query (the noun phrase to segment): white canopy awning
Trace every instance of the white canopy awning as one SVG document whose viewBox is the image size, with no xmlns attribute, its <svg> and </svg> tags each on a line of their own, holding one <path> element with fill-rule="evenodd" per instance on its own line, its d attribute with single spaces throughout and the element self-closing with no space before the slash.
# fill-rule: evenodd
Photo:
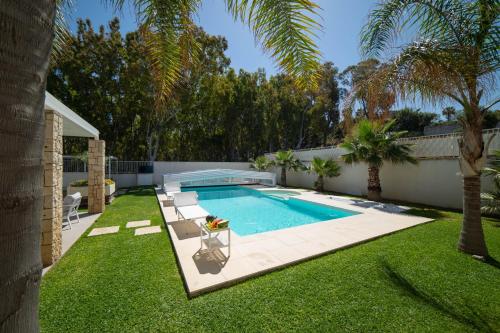
<svg viewBox="0 0 500 333">
<path fill-rule="evenodd" d="M 99 138 L 99 131 L 89 123 L 73 111 L 66 106 L 52 95 L 46 91 L 45 98 L 45 110 L 51 110 L 57 113 L 63 117 L 63 136 L 82 137 L 91 137 L 97 139 Z"/>
</svg>

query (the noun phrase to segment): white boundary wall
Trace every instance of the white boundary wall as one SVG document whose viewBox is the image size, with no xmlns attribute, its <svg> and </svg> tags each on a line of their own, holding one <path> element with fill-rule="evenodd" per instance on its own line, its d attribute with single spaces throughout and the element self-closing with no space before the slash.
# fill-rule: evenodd
<svg viewBox="0 0 500 333">
<path fill-rule="evenodd" d="M 381 170 L 381 178 L 382 194 L 384 198 L 450 208 L 462 209 L 462 180 L 459 174 L 458 159 L 435 159 L 433 160 L 420 160 L 418 165 L 400 165 L 384 164 Z M 360 196 L 367 195 L 367 184 L 368 172 L 366 164 L 348 165 L 338 161 L 342 168 L 340 177 L 325 179 L 325 190 Z M 287 176 L 287 185 L 305 188 L 312 188 L 317 176 L 312 173 L 288 171 Z M 483 177 L 482 182 L 484 190 L 491 188 L 492 184 L 490 179 Z M 276 170 L 278 179 L 280 179 L 280 171 Z"/>
<path fill-rule="evenodd" d="M 442 207 L 461 209 L 463 205 L 462 200 L 462 180 L 458 160 L 458 147 L 456 135 L 441 135 L 402 139 L 402 141 L 413 145 L 413 154 L 418 160 L 418 165 L 405 164 L 401 165 L 394 165 L 390 163 L 384 163 L 380 173 L 383 198 L 424 204 Z M 325 179 L 325 190 L 354 195 L 366 195 L 368 173 L 366 164 L 347 165 L 340 160 L 344 150 L 339 148 L 330 147 L 315 149 L 294 151 L 295 156 L 306 164 L 316 156 L 326 159 L 331 158 L 337 161 L 342 169 L 339 177 Z M 312 189 L 317 175 L 302 172 L 288 171 L 287 176 L 287 185 Z M 489 154 L 500 149 L 500 133 L 497 129 L 484 131 L 484 138 L 486 142 L 492 134 L 497 133 L 490 145 Z M 482 191 L 492 189 L 493 185 L 491 179 L 482 176 Z M 276 170 L 278 181 L 280 178 L 280 170 Z M 267 154 L 267 158 L 273 158 L 273 154 Z"/>
</svg>

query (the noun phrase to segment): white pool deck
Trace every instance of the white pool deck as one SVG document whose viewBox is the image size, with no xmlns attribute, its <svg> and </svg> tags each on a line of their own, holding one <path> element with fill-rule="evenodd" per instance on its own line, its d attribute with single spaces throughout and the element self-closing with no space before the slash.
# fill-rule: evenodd
<svg viewBox="0 0 500 333">
<path fill-rule="evenodd" d="M 227 259 L 227 248 L 211 251 L 200 251 L 200 229 L 198 223 L 203 221 L 178 221 L 173 207 L 165 207 L 162 202 L 167 198 L 161 190 L 157 190 L 157 196 L 177 258 L 189 297 L 194 297 L 206 292 L 229 286 L 243 280 L 302 261 L 377 238 L 401 230 L 432 221 L 427 218 L 402 214 L 390 213 L 373 208 L 373 203 L 358 200 L 332 199 L 330 195 L 319 194 L 314 191 L 293 189 L 302 193 L 295 198 L 359 212 L 362 213 L 353 216 L 241 237 L 231 230 L 231 256 Z M 220 239 L 225 240 L 223 232 Z"/>
</svg>

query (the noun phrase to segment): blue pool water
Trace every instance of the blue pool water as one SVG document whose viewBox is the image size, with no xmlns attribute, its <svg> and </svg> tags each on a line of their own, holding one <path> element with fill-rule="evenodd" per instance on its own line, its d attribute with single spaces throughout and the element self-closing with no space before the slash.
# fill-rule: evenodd
<svg viewBox="0 0 500 333">
<path fill-rule="evenodd" d="M 200 205 L 212 215 L 230 220 L 231 229 L 241 236 L 281 229 L 354 215 L 359 213 L 312 203 L 292 198 L 286 199 L 264 194 L 263 192 L 239 186 L 221 186 L 219 187 L 197 187 L 183 188 L 182 191 L 197 191 Z"/>
</svg>

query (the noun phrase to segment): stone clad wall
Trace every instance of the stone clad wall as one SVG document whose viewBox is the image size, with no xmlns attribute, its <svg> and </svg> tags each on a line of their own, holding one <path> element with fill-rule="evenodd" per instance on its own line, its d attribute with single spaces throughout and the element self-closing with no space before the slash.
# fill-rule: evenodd
<svg viewBox="0 0 500 333">
<path fill-rule="evenodd" d="M 44 164 L 43 194 L 44 198 L 43 206 L 42 227 L 42 246 L 41 250 L 43 266 L 49 266 L 60 258 L 62 249 L 62 193 L 63 171 L 63 144 L 62 140 L 63 128 L 63 120 L 60 115 L 52 111 L 47 110 L 45 113 L 45 135 L 43 160 Z"/>
<path fill-rule="evenodd" d="M 88 209 L 89 213 L 102 213 L 105 208 L 105 189 L 104 185 L 105 175 L 105 140 L 94 140 L 89 140 L 88 159 Z"/>
</svg>

